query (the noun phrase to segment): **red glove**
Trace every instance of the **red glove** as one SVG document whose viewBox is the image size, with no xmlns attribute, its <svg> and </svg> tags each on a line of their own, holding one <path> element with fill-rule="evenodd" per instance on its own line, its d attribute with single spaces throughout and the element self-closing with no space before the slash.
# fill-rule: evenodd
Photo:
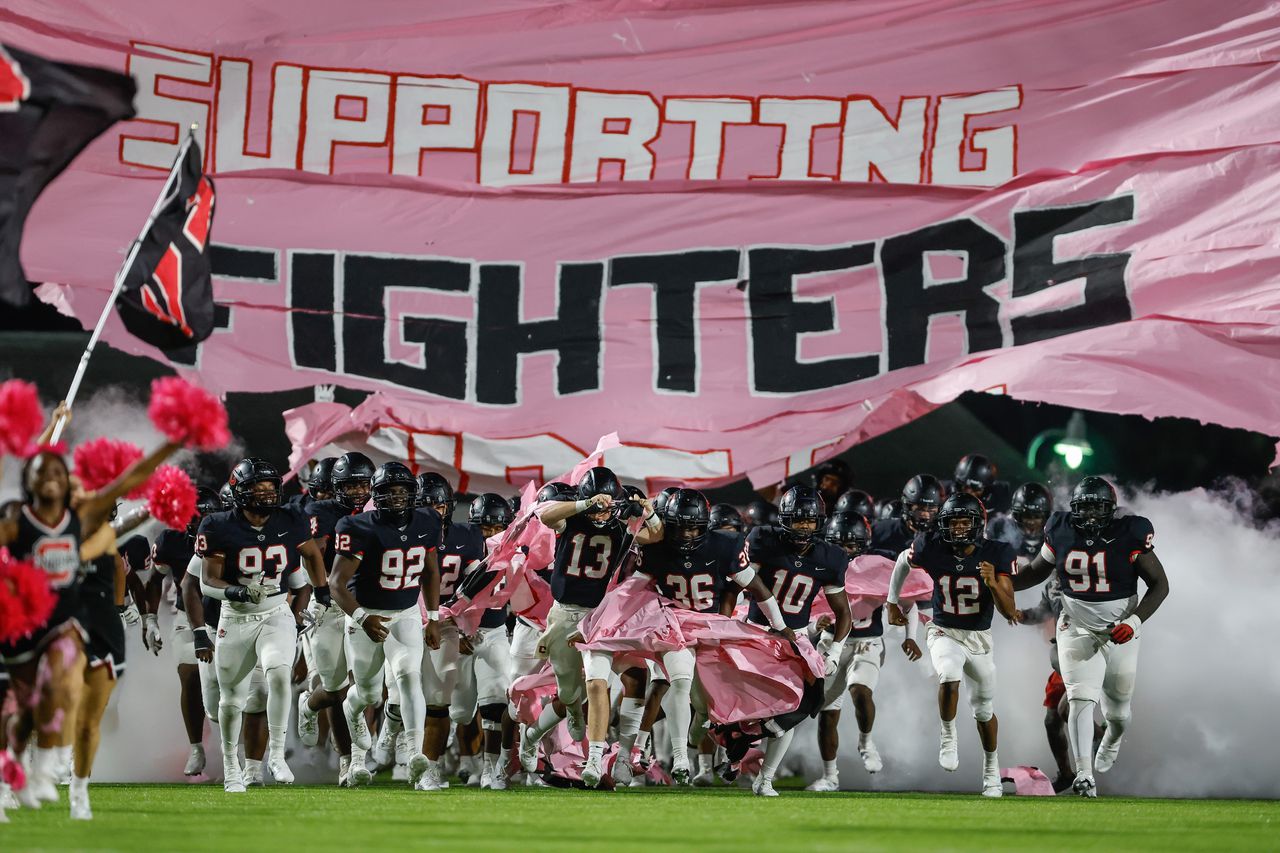
<svg viewBox="0 0 1280 853">
<path fill-rule="evenodd" d="M 1133 638 L 1135 633 L 1133 628 L 1128 624 L 1122 622 L 1113 625 L 1110 631 L 1110 636 L 1112 641 L 1117 644 L 1125 644 Z"/>
</svg>

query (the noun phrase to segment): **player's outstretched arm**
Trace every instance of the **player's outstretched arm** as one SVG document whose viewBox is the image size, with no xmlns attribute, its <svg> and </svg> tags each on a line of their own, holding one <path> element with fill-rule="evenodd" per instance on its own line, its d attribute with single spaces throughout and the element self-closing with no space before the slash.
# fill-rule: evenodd
<svg viewBox="0 0 1280 853">
<path fill-rule="evenodd" d="M 1147 589 L 1133 614 L 1145 623 L 1160 606 L 1168 595 L 1169 587 L 1167 575 L 1161 562 L 1152 550 L 1138 556 L 1134 564 Z"/>
<path fill-rule="evenodd" d="M 1014 594 L 1013 580 L 1010 575 L 1000 574 L 995 576 L 993 582 L 988 584 L 996 607 L 1003 617 L 1014 623 L 1021 621 L 1021 615 L 1017 609 Z"/>
<path fill-rule="evenodd" d="M 1013 579 L 1013 590 L 1019 590 L 1028 589 L 1045 581 L 1051 574 L 1055 568 L 1054 564 L 1045 559 L 1042 555 L 1037 555 L 1027 566 L 1021 569 Z"/>
<path fill-rule="evenodd" d="M 609 495 L 599 494 L 585 500 L 571 501 L 551 501 L 538 510 L 538 517 L 543 524 L 554 529 L 570 517 L 586 511 L 593 507 L 609 507 L 613 501 Z"/>
<path fill-rule="evenodd" d="M 895 626 L 907 626 L 907 620 L 900 606 L 900 593 L 910 570 L 910 564 L 908 558 L 908 551 L 904 550 L 899 554 L 890 578 L 886 601 L 887 605 L 886 609 L 889 623 Z"/>
<path fill-rule="evenodd" d="M 824 593 L 825 597 L 833 612 L 834 617 L 834 624 L 831 629 L 834 633 L 835 643 L 842 643 L 849 633 L 852 626 L 852 619 L 847 594 L 843 588 L 825 588 Z"/>
</svg>

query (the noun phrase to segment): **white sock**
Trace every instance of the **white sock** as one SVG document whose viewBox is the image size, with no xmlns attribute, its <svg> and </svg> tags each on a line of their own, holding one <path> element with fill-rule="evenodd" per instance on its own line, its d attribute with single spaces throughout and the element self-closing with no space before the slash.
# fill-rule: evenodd
<svg viewBox="0 0 1280 853">
<path fill-rule="evenodd" d="M 619 712 L 618 735 L 621 755 L 628 757 L 638 738 L 639 728 L 642 720 L 645 703 L 644 699 L 624 697 L 620 703 Z"/>
<path fill-rule="evenodd" d="M 42 748 L 34 747 L 31 766 L 31 775 L 39 779 L 50 780 L 54 778 L 58 759 L 57 752 L 58 748 Z"/>
<path fill-rule="evenodd" d="M 999 773 L 999 763 L 996 749 L 991 751 L 984 751 L 984 775 L 993 775 Z"/>
<path fill-rule="evenodd" d="M 409 741 L 410 756 L 421 752 L 424 734 L 422 729 L 404 731 Z"/>
<path fill-rule="evenodd" d="M 768 780 L 772 780 L 790 745 L 795 733 L 794 727 L 779 736 L 769 739 L 765 749 L 765 756 L 761 772 L 761 776 Z"/>
<path fill-rule="evenodd" d="M 496 765 L 496 770 L 500 773 L 505 774 L 506 769 L 509 765 L 510 761 L 510 749 L 503 748 L 499 750 Z"/>
<path fill-rule="evenodd" d="M 713 768 L 713 757 L 711 754 L 699 753 L 698 758 L 699 773 L 710 773 Z"/>
<path fill-rule="evenodd" d="M 667 716 L 667 726 L 672 750 L 673 766 L 687 766 L 687 741 L 690 729 L 692 714 L 690 702 L 691 678 L 677 678 L 672 680 L 671 685 L 662 703 Z"/>
<path fill-rule="evenodd" d="M 598 763 L 602 760 L 604 752 L 608 743 L 601 741 L 593 741 L 589 743 L 589 761 Z"/>
<path fill-rule="evenodd" d="M 427 760 L 427 767 L 428 771 L 437 769 L 439 761 L 433 760 L 428 757 Z"/>
<path fill-rule="evenodd" d="M 89 782 L 89 778 L 83 778 L 73 775 L 70 784 L 70 792 L 71 796 L 76 796 L 80 797 L 87 796 Z"/>
<path fill-rule="evenodd" d="M 55 747 L 57 759 L 57 771 L 60 776 L 72 767 L 72 752 L 73 748 L 70 745 Z"/>
<path fill-rule="evenodd" d="M 956 737 L 956 724 L 954 719 L 947 721 L 945 720 L 941 722 L 941 731 L 944 739 L 954 740 Z"/>
<path fill-rule="evenodd" d="M 838 760 L 831 760 L 829 761 L 824 761 L 824 778 L 833 782 L 838 780 Z"/>
<path fill-rule="evenodd" d="M 269 755 L 273 760 L 277 758 L 283 759 L 285 751 L 286 731 L 284 726 L 269 726 Z"/>
<path fill-rule="evenodd" d="M 243 721 L 243 716 L 240 710 L 228 704 L 220 704 L 218 709 L 224 766 L 238 760 L 237 752 Z"/>
<path fill-rule="evenodd" d="M 261 760 L 257 760 L 246 758 L 244 766 L 244 770 L 247 775 L 251 771 L 260 771 L 261 765 L 262 764 Z"/>
<path fill-rule="evenodd" d="M 651 731 L 639 731 L 636 738 L 634 745 L 637 748 L 643 753 L 647 753 L 648 748 L 651 735 Z"/>
<path fill-rule="evenodd" d="M 536 725 L 530 730 L 531 737 L 535 740 L 540 740 L 557 725 L 564 718 L 556 712 L 553 705 L 549 704 L 543 708 Z"/>
</svg>

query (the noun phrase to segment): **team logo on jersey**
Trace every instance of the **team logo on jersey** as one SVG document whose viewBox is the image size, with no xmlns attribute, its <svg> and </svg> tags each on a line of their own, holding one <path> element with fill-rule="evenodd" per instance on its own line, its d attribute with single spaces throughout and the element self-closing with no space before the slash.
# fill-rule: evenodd
<svg viewBox="0 0 1280 853">
<path fill-rule="evenodd" d="M 265 535 L 261 533 L 257 535 L 257 540 L 260 541 L 264 541 L 265 539 Z"/>
<path fill-rule="evenodd" d="M 402 534 L 400 538 L 402 542 L 407 541 L 407 536 Z"/>
<path fill-rule="evenodd" d="M 803 563 L 799 560 L 795 560 L 794 564 L 796 568 L 801 568 Z"/>
<path fill-rule="evenodd" d="M 684 566 L 687 570 L 692 568 L 692 563 L 688 561 L 684 562 Z"/>
</svg>

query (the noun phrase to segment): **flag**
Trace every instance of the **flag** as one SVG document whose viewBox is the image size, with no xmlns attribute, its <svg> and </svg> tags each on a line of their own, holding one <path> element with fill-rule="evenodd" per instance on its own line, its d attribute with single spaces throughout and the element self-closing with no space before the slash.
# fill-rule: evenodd
<svg viewBox="0 0 1280 853">
<path fill-rule="evenodd" d="M 216 197 L 211 179 L 203 175 L 201 151 L 193 138 L 189 138 L 166 184 L 152 220 L 145 229 L 132 263 L 125 273 L 116 306 L 126 328 L 139 339 L 163 350 L 178 349 L 198 343 L 210 336 L 215 322 L 209 256 L 209 244 Z"/>
<path fill-rule="evenodd" d="M 31 290 L 20 262 L 20 244 L 26 217 L 39 195 L 89 143 L 117 121 L 133 117 L 134 82 L 128 75 L 89 66 L 53 62 L 6 45 L 0 45 L 0 300 L 21 307 L 29 302 Z"/>
</svg>

